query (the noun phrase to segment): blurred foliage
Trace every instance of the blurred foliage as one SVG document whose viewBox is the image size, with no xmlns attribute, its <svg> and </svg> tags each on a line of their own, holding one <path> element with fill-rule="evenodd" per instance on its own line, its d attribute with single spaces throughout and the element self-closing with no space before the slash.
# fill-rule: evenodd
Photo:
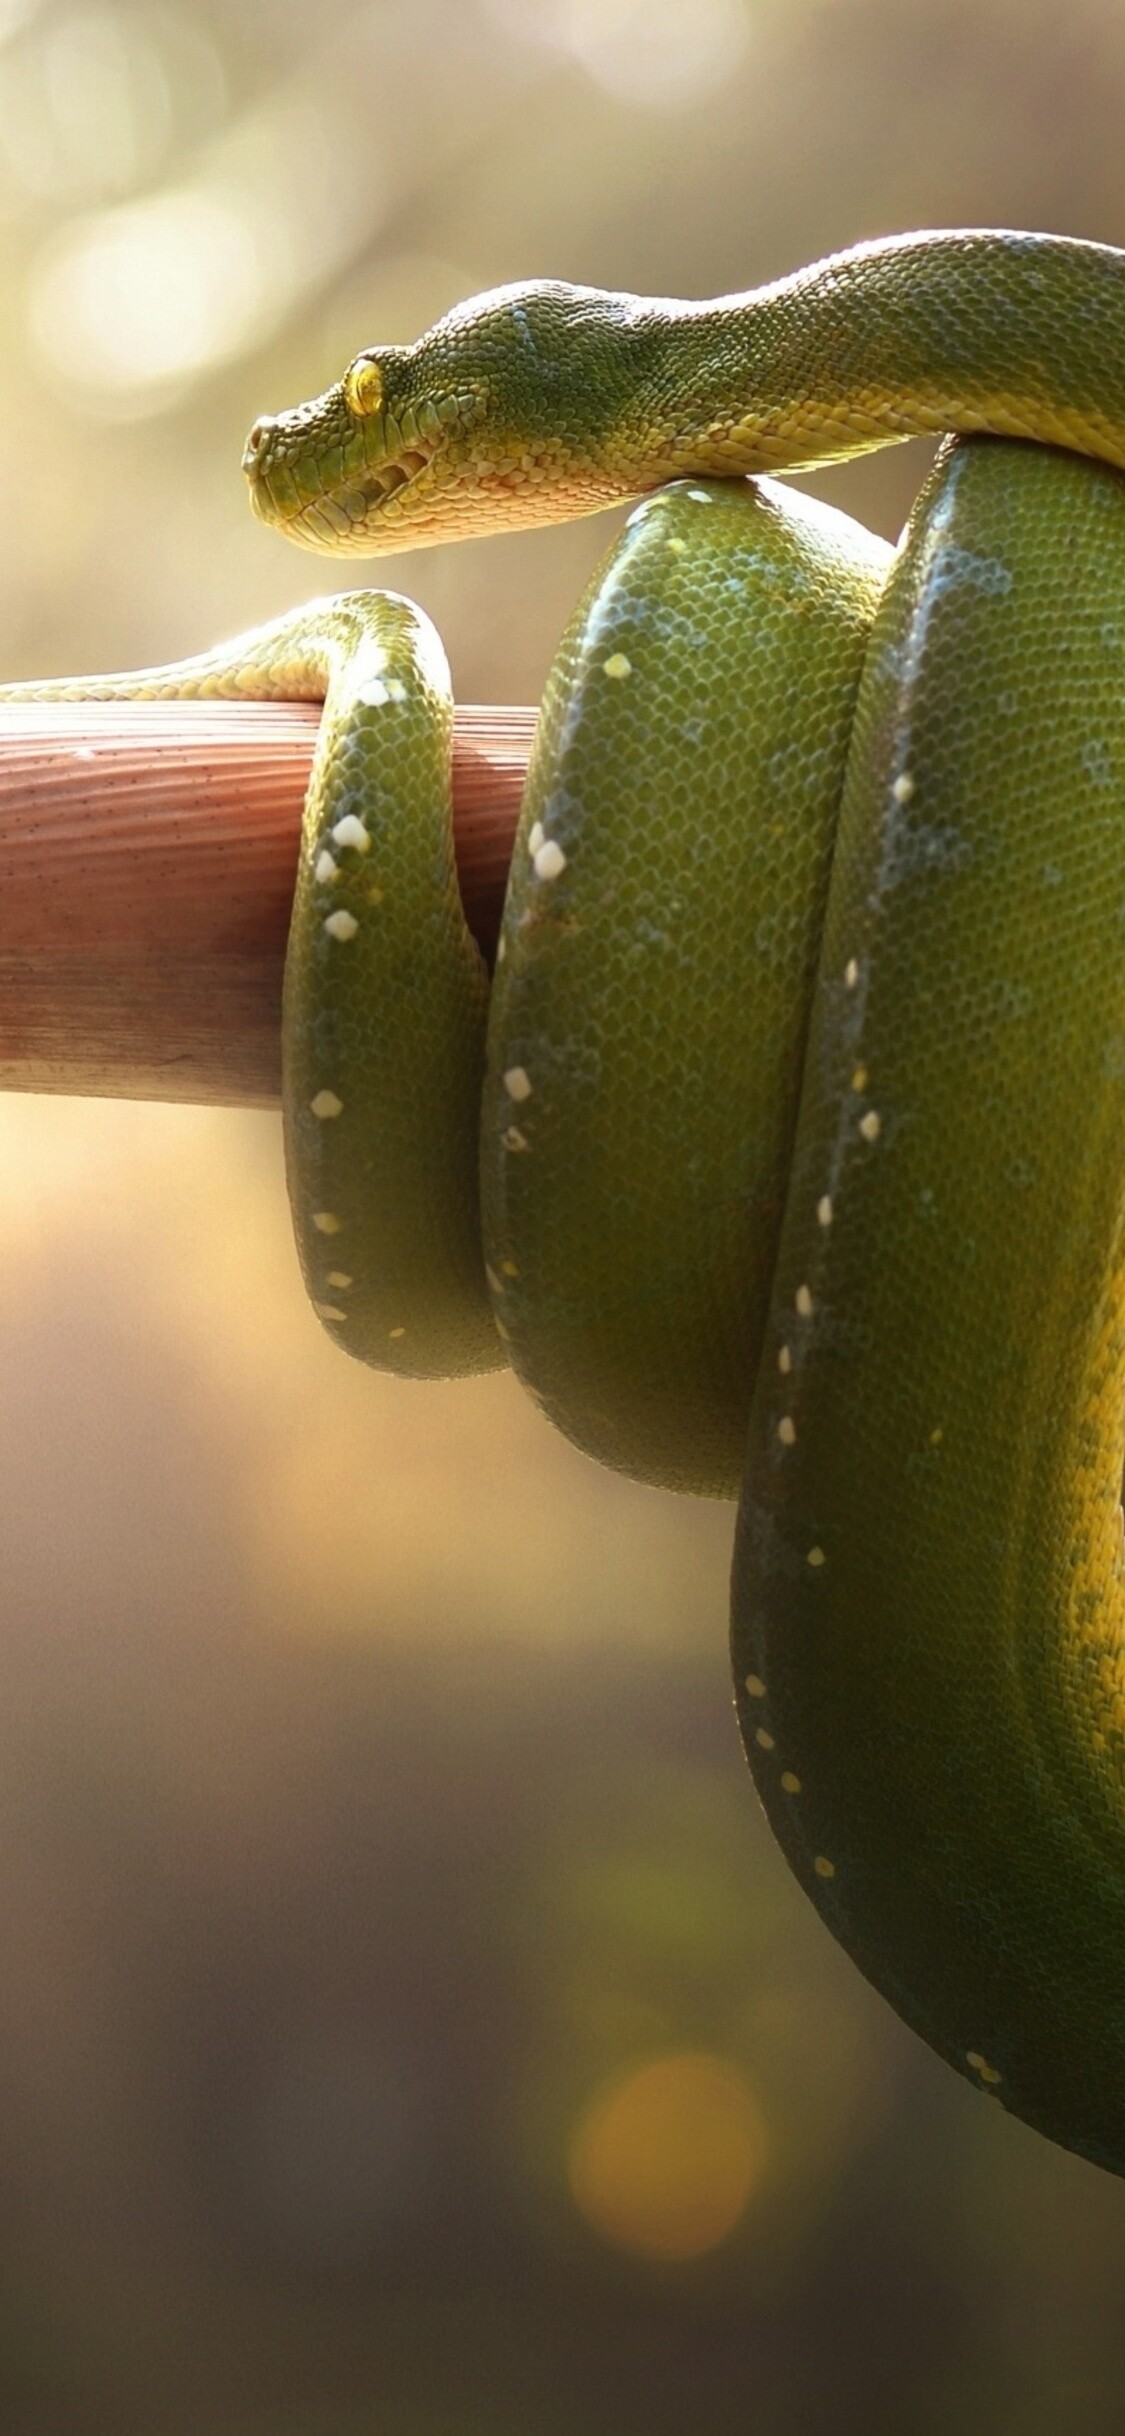
<svg viewBox="0 0 1125 2436">
<path fill-rule="evenodd" d="M 0 1106 L 0 1470 L 7 1512 L 0 1564 L 0 2422 L 10 2436 L 709 2436 L 1115 2436 L 1125 2420 L 1125 2195 L 961 2086 L 903 2031 L 824 1936 L 764 1834 L 735 1743 L 724 1659 L 728 1512 L 661 1498 L 586 1465 L 499 1379 L 439 1392 L 375 1379 L 338 1360 L 305 1308 L 288 1239 L 276 1126 L 217 1112 L 8 1101 Z M 237 460 L 252 416 L 312 392 L 366 341 L 407 337 L 463 292 L 533 272 L 690 295 L 746 286 L 860 236 L 912 225 L 999 221 L 1125 241 L 1125 13 L 1105 0 L 317 0 L 0 0 L 0 649 L 6 674 L 139 664 L 194 648 L 324 589 L 332 574 L 250 523 Z M 414 558 L 393 569 L 444 630 L 462 698 L 529 699 L 612 518 Z M 816 484 L 893 534 L 925 453 L 908 448 Z"/>
</svg>

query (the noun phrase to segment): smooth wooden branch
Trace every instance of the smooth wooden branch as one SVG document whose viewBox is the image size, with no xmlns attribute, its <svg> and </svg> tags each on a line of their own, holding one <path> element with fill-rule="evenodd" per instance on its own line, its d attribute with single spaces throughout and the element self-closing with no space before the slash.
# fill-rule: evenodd
<svg viewBox="0 0 1125 2436">
<path fill-rule="evenodd" d="M 316 706 L 170 703 L 0 704 L 0 1089 L 268 1106 L 278 1099 L 281 978 L 301 814 L 319 715 Z M 524 708 L 465 707 L 456 714 L 454 767 L 455 838 L 463 897 L 470 926 L 488 952 L 494 943 L 535 715 Z"/>
</svg>

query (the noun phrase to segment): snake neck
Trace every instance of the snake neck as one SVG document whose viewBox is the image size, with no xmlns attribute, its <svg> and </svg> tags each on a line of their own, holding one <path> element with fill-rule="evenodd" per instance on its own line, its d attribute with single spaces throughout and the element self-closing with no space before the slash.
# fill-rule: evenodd
<svg viewBox="0 0 1125 2436">
<path fill-rule="evenodd" d="M 623 328 L 632 325 L 634 355 L 648 357 L 606 435 L 605 464 L 635 490 L 690 473 L 735 476 L 828 464 L 913 435 L 989 433 L 1059 445 L 1125 468 L 1125 274 L 1125 254 L 1113 248 L 1018 232 L 965 230 L 908 235 L 851 249 L 764 288 L 699 304 L 645 305 L 641 299 L 614 298 Z"/>
</svg>

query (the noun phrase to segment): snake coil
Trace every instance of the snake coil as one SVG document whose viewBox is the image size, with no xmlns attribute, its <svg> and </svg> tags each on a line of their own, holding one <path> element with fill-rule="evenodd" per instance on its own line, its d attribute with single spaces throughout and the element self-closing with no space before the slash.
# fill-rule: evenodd
<svg viewBox="0 0 1125 2436">
<path fill-rule="evenodd" d="M 314 1304 L 339 1344 L 417 1376 L 512 1362 L 548 1415 L 590 1452 L 651 1482 L 740 1499 L 733 1583 L 733 1671 L 744 1744 L 774 1832 L 826 1923 L 905 2019 L 971 2082 L 1059 2142 L 1125 2172 L 1125 1625 L 1120 1491 L 1125 1423 L 1125 480 L 1125 256 L 1060 240 L 970 231 L 866 246 L 752 296 L 684 306 L 535 283 L 462 306 L 412 349 L 368 350 L 322 400 L 256 426 L 246 457 L 258 512 L 310 547 L 363 551 L 576 512 L 646 490 L 563 638 L 540 718 L 492 988 L 460 914 L 448 824 L 450 693 L 441 647 L 421 613 L 393 594 L 329 600 L 198 661 L 70 691 L 325 694 L 294 909 L 284 1016 L 287 1158 L 298 1245 Z M 838 515 L 745 474 L 852 453 L 915 429 L 969 434 L 945 445 L 897 554 Z"/>
</svg>

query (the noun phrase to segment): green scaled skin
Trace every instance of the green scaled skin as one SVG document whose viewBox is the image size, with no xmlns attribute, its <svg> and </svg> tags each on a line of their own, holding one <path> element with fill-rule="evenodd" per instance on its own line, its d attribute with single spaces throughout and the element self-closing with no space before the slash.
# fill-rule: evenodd
<svg viewBox="0 0 1125 2436">
<path fill-rule="evenodd" d="M 810 994 L 864 648 L 891 552 L 848 520 L 772 485 L 677 484 L 634 514 L 563 638 L 544 701 L 513 860 L 489 1026 L 489 1071 L 482 1118 L 484 1236 L 499 1316 L 514 1367 L 556 1424 L 599 1459 L 666 1487 L 735 1497 L 743 1474 L 749 1386 L 765 1320 L 791 1151 Z"/>
<path fill-rule="evenodd" d="M 453 851 L 451 803 L 452 698 L 444 653 L 434 629 L 413 604 L 389 594 L 354 594 L 321 611 L 314 625 L 336 641 L 338 700 L 326 700 L 318 756 L 306 802 L 284 988 L 283 1071 L 287 1179 L 302 1271 L 317 1312 L 338 1344 L 363 1360 L 412 1378 L 462 1374 L 497 1366 L 503 1359 L 484 1284 L 476 1190 L 477 1128 L 488 992 L 486 968 L 462 915 Z"/>
<path fill-rule="evenodd" d="M 877 619 L 857 710 L 770 1321 L 758 1368 L 734 1574 L 734 1666 L 744 1738 L 775 1833 L 829 1925 L 900 2012 L 961 2072 L 1056 2140 L 1117 2171 L 1125 2169 L 1125 1671 L 1120 1492 L 1125 1394 L 1125 485 L 1112 473 L 1050 453 L 977 442 L 948 456 L 921 503 Z"/>
<path fill-rule="evenodd" d="M 720 1492 L 744 1472 L 734 1571 L 732 1651 L 742 1737 L 774 1831 L 826 1923 L 900 2013 L 977 2088 L 1096 2163 L 1125 2171 L 1125 1631 L 1120 1494 L 1125 1425 L 1125 484 L 1117 473 L 1055 451 L 977 440 L 945 452 L 885 585 L 877 562 L 810 525 L 804 503 L 690 484 L 657 500 L 606 561 L 552 676 L 517 849 L 492 1012 L 482 1138 L 486 1247 L 512 1358 L 552 1418 L 603 1458 L 642 1476 Z M 756 598 L 737 683 L 710 621 L 751 560 Z M 839 625 L 825 624 L 820 585 L 835 580 Z M 732 732 L 743 803 L 724 761 Z"/>
</svg>

